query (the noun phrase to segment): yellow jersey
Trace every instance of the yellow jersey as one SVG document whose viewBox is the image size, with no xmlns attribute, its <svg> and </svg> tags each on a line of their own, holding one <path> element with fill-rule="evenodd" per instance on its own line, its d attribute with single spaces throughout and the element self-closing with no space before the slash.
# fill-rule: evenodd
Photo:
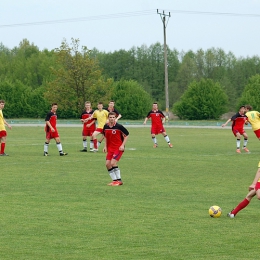
<svg viewBox="0 0 260 260">
<path fill-rule="evenodd" d="M 6 130 L 5 127 L 3 113 L 1 109 L 0 111 L 0 131 Z"/>
<path fill-rule="evenodd" d="M 93 118 L 96 118 L 98 123 L 97 126 L 97 128 L 102 128 L 103 130 L 103 128 L 106 123 L 108 119 L 108 113 L 110 113 L 106 110 L 104 110 L 98 111 L 100 110 L 95 110 L 93 114 Z"/>
<path fill-rule="evenodd" d="M 253 131 L 255 131 L 259 129 L 260 129 L 260 113 L 257 111 L 248 111 L 245 115 L 247 116 L 248 120 L 252 127 Z"/>
</svg>

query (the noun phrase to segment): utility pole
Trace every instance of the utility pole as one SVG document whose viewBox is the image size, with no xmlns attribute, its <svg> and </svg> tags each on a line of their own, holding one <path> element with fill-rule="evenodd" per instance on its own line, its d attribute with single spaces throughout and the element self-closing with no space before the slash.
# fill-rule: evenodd
<svg viewBox="0 0 260 260">
<path fill-rule="evenodd" d="M 166 119 L 168 122 L 169 116 L 169 101 L 168 84 L 168 68 L 167 53 L 166 36 L 166 30 L 167 24 L 169 20 L 170 16 L 170 12 L 167 14 L 165 14 L 164 10 L 161 14 L 158 10 L 157 8 L 157 14 L 160 14 L 161 19 L 163 23 L 164 39 L 164 58 L 165 82 L 165 92 L 166 110 Z M 167 22 L 166 21 L 166 17 L 168 17 Z"/>
</svg>

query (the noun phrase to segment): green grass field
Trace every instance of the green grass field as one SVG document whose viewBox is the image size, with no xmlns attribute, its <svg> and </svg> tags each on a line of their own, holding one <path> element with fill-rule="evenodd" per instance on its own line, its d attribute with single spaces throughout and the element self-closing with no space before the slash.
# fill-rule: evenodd
<svg viewBox="0 0 260 260">
<path fill-rule="evenodd" d="M 244 198 L 256 172 L 259 159 L 260 144 L 251 129 L 248 129 L 250 154 L 235 154 L 235 140 L 230 129 L 208 129 L 166 128 L 174 147 L 170 150 L 162 136 L 158 136 L 158 148 L 153 150 L 149 128 L 128 128 L 130 135 L 126 151 L 119 163 L 124 185 L 117 187 L 106 186 L 111 180 L 105 168 L 105 153 L 79 153 L 82 146 L 81 127 L 59 127 L 63 149 L 70 154 L 64 157 L 59 157 L 54 140 L 49 146 L 49 157 L 43 157 L 43 146 L 45 138 L 43 127 L 14 127 L 8 134 L 6 150 L 10 157 L 0 157 L 0 174 L 1 178 L 0 189 L 1 226 L 0 233 L 0 259 L 112 259 L 202 259 L 256 259 L 259 252 L 258 246 L 260 202 L 255 197 L 249 206 L 238 214 L 235 219 L 226 218 L 226 214 Z M 213 205 L 219 205 L 224 212 L 219 219 L 209 218 L 208 208 Z"/>
</svg>

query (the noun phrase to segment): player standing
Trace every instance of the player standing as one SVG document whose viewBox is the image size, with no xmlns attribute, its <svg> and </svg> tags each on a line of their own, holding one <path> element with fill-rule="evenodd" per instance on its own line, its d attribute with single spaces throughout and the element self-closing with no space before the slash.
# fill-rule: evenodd
<svg viewBox="0 0 260 260">
<path fill-rule="evenodd" d="M 98 123 L 98 124 L 96 129 L 92 135 L 94 144 L 94 148 L 93 151 L 96 152 L 98 151 L 97 140 L 97 136 L 100 134 L 102 134 L 104 125 L 106 124 L 108 117 L 108 111 L 104 109 L 103 108 L 103 103 L 101 102 L 99 102 L 97 106 L 98 108 L 99 109 L 95 110 L 91 117 L 90 117 L 86 119 L 85 118 L 86 122 L 93 119 L 95 117 Z"/>
<path fill-rule="evenodd" d="M 119 111 L 115 109 L 114 104 L 115 106 L 115 101 L 111 100 L 109 103 L 107 108 L 105 109 L 109 112 L 115 112 L 116 114 L 116 123 L 122 116 L 119 112 Z M 104 136 L 102 135 L 103 136 L 99 139 L 98 144 L 98 148 L 104 139 Z"/>
<path fill-rule="evenodd" d="M 57 116 L 56 112 L 58 108 L 58 107 L 57 103 L 53 103 L 51 107 L 51 111 L 47 113 L 45 120 L 46 124 L 45 128 L 46 136 L 46 140 L 44 146 L 44 156 L 48 156 L 48 147 L 51 139 L 55 139 L 56 143 L 60 156 L 64 156 L 68 154 L 66 153 L 64 153 L 62 149 L 62 143 L 61 145 L 59 134 L 56 126 L 57 122 Z"/>
<path fill-rule="evenodd" d="M 0 150 L 0 156 L 7 156 L 9 155 L 5 153 L 5 149 L 7 136 L 7 131 L 6 133 L 5 125 L 10 129 L 12 129 L 11 124 L 10 126 L 4 118 L 2 110 L 3 110 L 5 105 L 5 101 L 4 100 L 0 100 L 0 141 L 1 145 Z"/>
<path fill-rule="evenodd" d="M 246 105 L 245 108 L 246 115 L 250 124 L 251 124 L 253 130 L 257 138 L 260 140 L 260 113 L 257 111 L 252 111 L 252 106 L 250 105 Z"/>
<path fill-rule="evenodd" d="M 91 102 L 87 101 L 85 103 L 85 110 L 82 112 L 81 117 L 81 121 L 83 124 L 82 134 L 83 140 L 83 150 L 82 148 L 81 152 L 87 152 L 87 138 L 89 135 L 90 139 L 90 151 L 93 151 L 94 144 L 93 143 L 93 138 L 92 136 L 96 128 L 95 121 L 97 120 L 93 119 L 89 120 L 91 121 L 86 121 L 87 118 L 91 117 L 94 112 L 94 111 L 91 107 Z"/>
<path fill-rule="evenodd" d="M 247 116 L 245 114 L 245 106 L 241 106 L 239 109 L 239 112 L 238 112 L 229 119 L 221 126 L 224 127 L 231 121 L 232 121 L 232 131 L 235 137 L 237 138 L 236 143 L 237 148 L 236 151 L 237 153 L 241 153 L 240 148 L 241 139 L 241 135 L 243 135 L 244 139 L 243 149 L 245 152 L 249 152 L 248 148 L 246 147 L 248 142 L 248 136 L 244 129 L 244 124 L 245 124 L 247 120 Z"/>
<path fill-rule="evenodd" d="M 165 117 L 163 113 L 163 112 L 158 109 L 158 105 L 155 101 L 152 106 L 152 110 L 148 113 L 143 123 L 143 124 L 147 124 L 146 123 L 149 118 L 151 118 L 151 136 L 154 144 L 153 147 L 156 148 L 158 147 L 156 136 L 156 135 L 161 134 L 163 135 L 165 140 L 168 144 L 168 145 L 171 149 L 173 147 L 167 134 L 165 130 L 163 125 L 165 122 Z"/>
<path fill-rule="evenodd" d="M 129 134 L 128 130 L 122 125 L 117 123 L 116 120 L 116 113 L 112 112 L 110 112 L 108 116 L 108 123 L 104 125 L 103 132 L 105 139 L 105 146 L 103 150 L 103 152 L 107 153 L 106 158 L 106 167 L 110 176 L 112 180 L 113 181 L 107 185 L 111 186 L 118 186 L 123 184 L 121 177 L 121 173 L 120 170 L 117 165 L 124 152 L 126 142 L 127 142 Z"/>
</svg>

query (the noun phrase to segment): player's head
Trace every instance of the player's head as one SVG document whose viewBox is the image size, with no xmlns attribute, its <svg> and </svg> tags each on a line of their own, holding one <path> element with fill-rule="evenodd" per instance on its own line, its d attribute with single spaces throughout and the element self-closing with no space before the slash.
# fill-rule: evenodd
<svg viewBox="0 0 260 260">
<path fill-rule="evenodd" d="M 57 103 L 52 103 L 51 108 L 52 111 L 56 111 L 58 107 Z"/>
<path fill-rule="evenodd" d="M 116 118 L 116 113 L 114 112 L 109 112 L 108 117 L 108 119 L 110 123 L 114 123 Z"/>
<path fill-rule="evenodd" d="M 114 100 L 110 100 L 109 103 L 109 107 L 114 107 L 115 103 L 115 101 Z"/>
<path fill-rule="evenodd" d="M 0 109 L 3 109 L 5 104 L 5 101 L 4 100 L 0 100 Z"/>
<path fill-rule="evenodd" d="M 153 109 L 158 109 L 158 103 L 156 102 L 154 102 L 152 106 Z"/>
<path fill-rule="evenodd" d="M 245 106 L 243 105 L 244 106 L 240 106 L 239 111 L 240 113 L 244 113 L 245 111 Z"/>
<path fill-rule="evenodd" d="M 251 111 L 253 109 L 251 105 L 245 105 L 245 110 L 247 111 Z"/>
<path fill-rule="evenodd" d="M 99 110 L 102 110 L 103 108 L 103 103 L 101 102 L 99 102 L 97 106 Z"/>
<path fill-rule="evenodd" d="M 86 101 L 85 104 L 85 108 L 87 109 L 91 108 L 91 102 L 90 101 Z"/>
</svg>

